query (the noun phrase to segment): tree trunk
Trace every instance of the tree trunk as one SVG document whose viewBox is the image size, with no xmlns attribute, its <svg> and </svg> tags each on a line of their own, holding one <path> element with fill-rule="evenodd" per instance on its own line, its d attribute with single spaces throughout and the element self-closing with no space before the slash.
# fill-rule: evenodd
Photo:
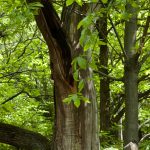
<svg viewBox="0 0 150 150">
<path fill-rule="evenodd" d="M 137 83 L 138 75 L 138 54 L 135 48 L 136 36 L 137 26 L 137 22 L 136 17 L 137 19 L 137 13 L 135 8 L 131 6 L 132 5 L 128 3 L 126 6 L 126 11 L 132 15 L 130 19 L 125 23 L 125 33 L 124 48 L 126 56 L 125 57 L 124 76 L 125 81 L 124 86 L 125 84 L 125 122 L 124 141 L 124 145 L 126 145 L 130 143 L 130 142 L 134 143 L 138 143 L 138 81 Z M 126 149 L 130 149 L 129 146 L 128 148 L 124 148 Z"/>
<path fill-rule="evenodd" d="M 110 127 L 110 94 L 109 82 L 109 78 L 103 77 L 100 74 L 100 130 L 103 131 L 109 131 Z M 107 44 L 105 45 L 101 45 L 100 48 L 100 52 L 99 56 L 100 66 L 99 71 L 104 73 L 104 74 L 108 75 L 108 49 Z M 105 13 L 103 13 L 103 17 L 100 18 L 98 22 L 99 29 L 99 40 L 103 41 L 103 42 L 107 43 L 107 14 Z M 103 6 L 102 8 L 104 8 Z"/>
<path fill-rule="evenodd" d="M 73 78 L 72 68 L 71 65 L 72 57 L 74 57 L 74 52 L 79 50 L 77 44 L 78 46 L 79 37 L 77 37 L 74 31 L 72 37 L 77 39 L 76 44 L 70 37 L 70 33 L 66 34 L 62 28 L 61 22 L 50 1 L 42 0 L 43 7 L 39 10 L 39 15 L 36 16 L 36 21 L 38 26 L 41 31 L 46 42 L 48 46 L 50 55 L 51 63 L 52 79 L 53 77 L 55 88 L 55 97 L 56 119 L 54 141 L 53 150 L 99 150 L 99 144 L 97 126 L 97 115 L 96 104 L 95 93 L 92 81 L 85 81 L 85 86 L 83 91 L 83 95 L 90 99 L 91 103 L 87 104 L 83 103 L 78 110 L 72 103 L 68 105 L 63 103 L 63 99 L 67 97 L 70 94 L 77 92 L 77 86 Z M 92 75 L 88 68 L 84 73 L 84 77 L 88 77 Z M 70 23 L 77 28 L 77 22 L 79 21 L 75 20 Z M 75 15 L 74 11 L 69 11 L 67 16 L 71 15 Z M 71 25 L 69 23 L 68 31 Z"/>
<path fill-rule="evenodd" d="M 50 150 L 50 141 L 40 134 L 36 133 L 35 132 L 24 129 L 11 125 L 3 123 L 0 123 L 0 142 L 3 143 L 11 145 L 16 147 L 19 148 L 27 150 Z"/>
</svg>

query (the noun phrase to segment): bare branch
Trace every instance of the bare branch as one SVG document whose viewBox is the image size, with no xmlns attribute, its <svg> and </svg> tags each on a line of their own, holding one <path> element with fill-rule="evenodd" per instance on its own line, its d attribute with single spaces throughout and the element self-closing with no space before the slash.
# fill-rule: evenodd
<svg viewBox="0 0 150 150">
<path fill-rule="evenodd" d="M 53 99 L 53 96 L 51 95 L 42 95 L 34 96 L 27 92 L 28 91 L 21 90 L 21 91 L 15 94 L 9 98 L 7 99 L 3 102 L 0 104 L 2 105 L 12 100 L 18 96 L 22 94 L 26 94 L 29 98 L 33 98 L 38 101 L 40 101 L 42 96 L 47 96 Z"/>
<path fill-rule="evenodd" d="M 142 127 L 146 124 L 150 122 L 150 119 L 147 119 L 146 121 L 142 123 L 139 127 L 139 131 L 141 128 Z"/>
<path fill-rule="evenodd" d="M 31 39 L 30 40 L 27 45 L 26 44 L 22 52 L 18 57 L 19 60 L 25 53 L 26 49 L 32 42 L 37 32 L 37 28 L 36 28 Z"/>
<path fill-rule="evenodd" d="M 148 98 L 150 95 L 150 88 L 149 90 L 142 92 L 138 94 L 139 101 L 143 101 L 141 100 Z"/>
<path fill-rule="evenodd" d="M 150 22 L 150 16 L 148 15 L 145 26 L 143 32 L 142 38 L 141 38 L 139 47 L 138 51 L 141 53 L 145 43 L 145 41 L 147 34 Z"/>
<path fill-rule="evenodd" d="M 114 81 L 122 81 L 123 83 L 123 78 L 116 78 L 108 75 L 100 71 L 95 70 L 92 72 L 97 73 L 102 76 L 110 79 Z"/>
<path fill-rule="evenodd" d="M 117 38 L 122 51 L 125 57 L 126 57 L 126 52 L 125 52 L 122 44 L 118 33 L 114 24 L 110 16 L 108 17 L 111 24 L 113 28 Z"/>
<path fill-rule="evenodd" d="M 150 137 L 150 133 L 145 135 L 144 135 L 140 141 L 141 142 L 145 139 L 149 137 Z"/>
<path fill-rule="evenodd" d="M 138 79 L 138 83 L 142 81 L 149 80 L 150 78 L 150 74 L 145 75 L 142 76 Z"/>
<path fill-rule="evenodd" d="M 150 56 L 150 51 L 148 51 L 147 54 L 144 55 L 142 59 L 139 63 L 139 70 L 140 70 L 142 66 L 145 62 Z"/>
<path fill-rule="evenodd" d="M 12 96 L 0 104 L 4 104 L 8 102 L 9 101 L 10 101 L 24 92 L 23 91 L 22 89 L 21 91 Z"/>
</svg>

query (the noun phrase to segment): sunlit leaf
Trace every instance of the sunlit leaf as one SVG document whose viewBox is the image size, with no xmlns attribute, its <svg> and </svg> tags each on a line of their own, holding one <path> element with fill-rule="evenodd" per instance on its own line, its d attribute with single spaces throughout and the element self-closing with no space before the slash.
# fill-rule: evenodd
<svg viewBox="0 0 150 150">
<path fill-rule="evenodd" d="M 68 98 L 68 97 L 64 99 L 63 102 L 69 104 L 70 104 L 71 100 L 71 98 Z"/>
<path fill-rule="evenodd" d="M 75 0 L 67 0 L 66 2 L 66 6 L 67 6 L 71 5 L 74 1 Z"/>
<path fill-rule="evenodd" d="M 83 2 L 82 4 L 82 0 L 74 0 L 76 1 L 78 5 L 82 6 Z"/>
<path fill-rule="evenodd" d="M 74 105 L 78 108 L 80 105 L 80 99 L 77 98 L 74 102 Z"/>
</svg>

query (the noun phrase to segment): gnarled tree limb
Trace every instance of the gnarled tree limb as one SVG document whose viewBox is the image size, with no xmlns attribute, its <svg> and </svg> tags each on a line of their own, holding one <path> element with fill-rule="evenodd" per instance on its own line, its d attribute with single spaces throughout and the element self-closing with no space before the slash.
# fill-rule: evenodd
<svg viewBox="0 0 150 150">
<path fill-rule="evenodd" d="M 8 144 L 14 146 L 18 148 L 22 148 L 28 150 L 50 150 L 50 141 L 45 137 L 38 133 L 35 133 L 35 132 L 20 128 L 13 125 L 2 123 L 0 123 L 0 142 L 3 143 Z"/>
</svg>

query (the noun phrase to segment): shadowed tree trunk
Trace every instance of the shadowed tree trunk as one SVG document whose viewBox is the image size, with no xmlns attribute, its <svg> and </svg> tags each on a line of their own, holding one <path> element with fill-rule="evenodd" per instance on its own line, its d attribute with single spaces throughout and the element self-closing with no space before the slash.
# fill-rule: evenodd
<svg viewBox="0 0 150 150">
<path fill-rule="evenodd" d="M 139 56 L 135 47 L 136 40 L 137 22 L 137 12 L 136 8 L 132 7 L 131 4 L 127 3 L 126 7 L 126 11 L 131 14 L 131 18 L 125 23 L 125 31 L 124 44 L 124 48 L 126 56 L 125 57 L 124 76 L 125 84 L 124 82 L 125 88 L 125 122 L 124 141 L 124 145 L 126 145 L 130 143 L 130 142 L 134 143 L 138 143 L 138 81 L 137 83 L 138 77 L 138 58 Z M 131 149 L 131 146 L 130 146 L 124 149 L 128 150 Z"/>
<path fill-rule="evenodd" d="M 24 129 L 11 125 L 3 123 L 0 123 L 0 142 L 3 143 L 8 144 L 14 146 L 18 148 L 29 150 L 50 150 L 50 141 L 40 134 L 36 133 L 35 132 Z"/>
<path fill-rule="evenodd" d="M 100 74 L 100 130 L 103 131 L 109 131 L 110 127 L 110 93 L 109 82 L 109 78 L 105 77 L 102 77 Z M 100 66 L 99 71 L 107 75 L 108 75 L 108 49 L 107 44 L 105 45 L 101 45 L 100 48 L 100 52 L 99 56 Z M 98 22 L 99 30 L 98 28 L 99 34 L 99 39 L 104 42 L 107 43 L 107 13 L 103 13 L 103 17 L 100 18 Z M 101 6 L 102 9 L 105 7 Z"/>
</svg>

